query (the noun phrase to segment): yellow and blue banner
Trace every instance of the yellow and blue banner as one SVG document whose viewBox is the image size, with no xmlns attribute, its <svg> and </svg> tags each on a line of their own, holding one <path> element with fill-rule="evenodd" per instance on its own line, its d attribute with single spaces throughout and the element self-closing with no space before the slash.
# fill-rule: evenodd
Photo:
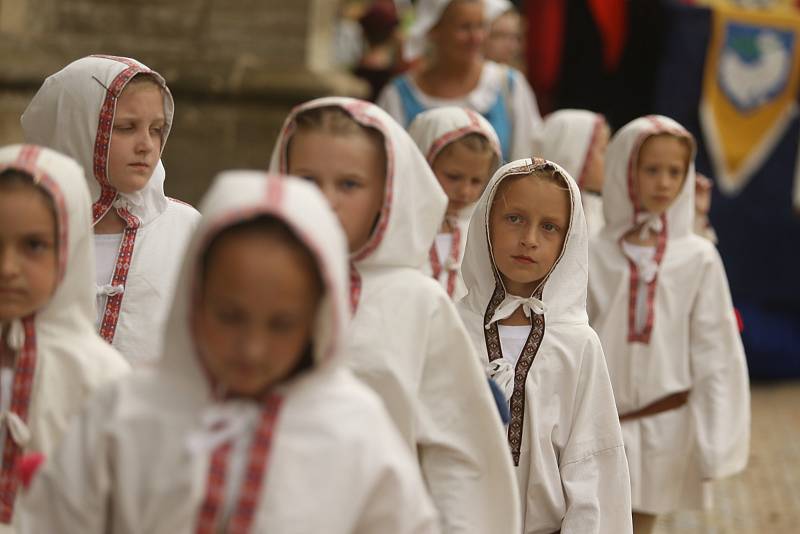
<svg viewBox="0 0 800 534">
<path fill-rule="evenodd" d="M 717 5 L 712 14 L 711 35 L 707 52 L 700 109 L 700 117 L 704 136 L 715 171 L 718 186 L 725 194 L 738 194 L 762 166 L 784 134 L 788 125 L 798 114 L 797 98 L 800 91 L 800 15 L 784 9 L 779 12 L 751 10 Z"/>
</svg>

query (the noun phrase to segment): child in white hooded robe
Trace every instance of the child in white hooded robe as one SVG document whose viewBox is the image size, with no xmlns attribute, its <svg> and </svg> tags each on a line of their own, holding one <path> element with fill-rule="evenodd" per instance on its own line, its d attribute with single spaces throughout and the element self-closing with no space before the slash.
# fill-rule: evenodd
<svg viewBox="0 0 800 534">
<path fill-rule="evenodd" d="M 342 97 L 319 98 L 296 107 L 287 117 L 271 158 L 272 171 L 292 172 L 313 180 L 322 188 L 347 230 L 351 222 L 334 190 L 355 181 L 364 188 L 364 181 L 353 177 L 365 170 L 334 153 L 320 160 L 315 143 L 328 143 L 347 150 L 377 151 L 382 191 L 376 215 L 367 220 L 367 233 L 362 244 L 351 246 L 351 302 L 354 315 L 345 344 L 351 370 L 381 397 L 407 445 L 416 457 L 446 533 L 486 532 L 515 534 L 518 530 L 518 507 L 511 463 L 505 454 L 502 424 L 486 379 L 452 302 L 437 282 L 420 272 L 445 213 L 446 197 L 423 156 L 408 134 L 383 110 L 368 102 Z M 328 132 L 330 115 L 337 116 L 338 127 L 356 132 Z M 370 148 L 360 143 L 371 138 Z M 302 162 L 299 153 L 307 154 Z"/>
<path fill-rule="evenodd" d="M 25 501 L 27 533 L 65 532 L 130 534 L 284 532 L 315 534 L 439 533 L 437 519 L 414 462 L 400 440 L 379 400 L 340 365 L 347 355 L 341 351 L 349 316 L 345 241 L 333 214 L 315 188 L 297 179 L 251 171 L 231 171 L 219 176 L 202 203 L 203 218 L 187 252 L 169 321 L 164 354 L 153 369 L 144 369 L 98 394 L 74 424 L 58 452 L 34 480 Z M 282 311 L 264 303 L 262 290 L 279 297 L 291 280 L 273 270 L 263 279 L 263 262 L 275 262 L 289 253 L 296 259 L 292 265 L 316 291 L 312 314 L 299 316 L 290 299 L 288 315 L 263 315 Z M 241 343 L 233 325 L 245 324 L 245 344 L 260 343 L 261 328 L 276 334 L 257 351 L 263 366 L 251 373 L 220 361 L 214 336 L 221 330 L 201 325 L 223 324 L 223 343 Z M 281 333 L 291 332 L 298 320 L 310 326 L 297 351 L 281 354 Z M 212 289 L 221 268 L 241 282 Z M 224 302 L 218 322 L 201 319 L 208 308 L 214 319 L 218 302 Z M 230 248 L 235 240 L 245 238 L 246 250 Z M 288 360 L 290 366 L 282 373 L 269 374 Z M 257 287 L 247 287 L 255 279 L 265 282 Z M 278 242 L 266 253 L 259 247 Z M 264 230 L 265 217 L 272 226 Z"/>
<path fill-rule="evenodd" d="M 0 229 L 0 355 L 12 358 L 13 365 L 4 364 L 0 373 L 0 456 L 2 463 L 0 474 L 0 533 L 19 532 L 20 514 L 17 497 L 23 492 L 17 467 L 24 454 L 50 455 L 58 445 L 74 414 L 78 413 L 86 399 L 100 386 L 126 374 L 130 367 L 123 357 L 96 334 L 93 327 L 94 314 L 93 273 L 90 204 L 83 171 L 74 160 L 50 150 L 32 145 L 16 145 L 0 148 L 0 199 L 16 205 L 3 204 Z M 54 285 L 43 306 L 21 316 L 13 316 L 12 308 L 21 309 L 19 296 L 9 292 L 15 289 L 30 297 L 33 293 L 31 284 L 23 282 L 25 267 L 18 263 L 24 260 L 29 266 L 51 252 L 55 258 L 50 271 Z M 55 229 L 51 237 L 28 232 L 41 226 L 41 221 L 30 221 L 36 214 L 32 208 L 23 213 L 13 211 L 25 209 L 19 200 L 19 194 L 31 190 L 39 202 L 45 200 L 46 210 L 52 212 Z M 16 234 L 20 240 L 9 239 Z"/>
<path fill-rule="evenodd" d="M 448 197 L 448 206 L 444 220 L 429 253 L 429 259 L 422 271 L 438 280 L 449 296 L 453 296 L 456 290 L 459 270 L 465 247 L 469 220 L 474 206 L 494 171 L 503 160 L 497 136 L 490 124 L 476 112 L 465 108 L 443 107 L 426 111 L 417 116 L 409 128 L 409 133 L 430 165 L 437 179 Z"/>
<path fill-rule="evenodd" d="M 602 115 L 586 110 L 564 109 L 553 112 L 546 117 L 539 144 L 538 153 L 541 157 L 559 164 L 576 180 L 581 191 L 582 204 L 589 231 L 589 238 L 594 237 L 602 228 L 604 223 L 603 216 L 602 192 L 605 155 L 610 136 L 610 128 Z"/>
<path fill-rule="evenodd" d="M 564 170 L 549 161 L 524 159 L 506 164 L 495 173 L 473 212 L 461 274 L 468 292 L 457 305 L 489 376 L 505 391 L 512 415 L 507 434 L 522 499 L 523 534 L 538 534 L 592 532 L 617 534 L 631 531 L 629 478 L 620 427 L 600 341 L 588 323 L 585 306 L 587 278 L 588 235 L 577 185 Z M 500 203 L 513 212 L 499 214 L 526 229 L 512 249 L 535 256 L 543 270 L 546 266 L 542 239 L 529 237 L 538 226 L 565 236 L 556 260 L 538 284 L 533 276 L 527 286 L 537 285 L 529 297 L 512 294 L 512 275 L 501 272 L 498 243 L 491 243 L 493 230 L 491 224 L 494 210 L 501 210 Z M 543 182 L 569 197 L 564 229 L 541 208 L 550 201 L 537 200 L 538 204 L 506 189 L 517 181 Z M 506 319 L 518 314 L 521 307 L 525 325 L 505 326 Z"/>
<path fill-rule="evenodd" d="M 651 530 L 654 516 L 685 508 L 699 508 L 705 502 L 703 481 L 728 476 L 743 470 L 748 458 L 750 410 L 747 368 L 723 264 L 712 242 L 693 234 L 695 174 L 693 137 L 680 124 L 664 116 L 649 116 L 636 119 L 616 133 L 608 148 L 603 196 L 606 226 L 590 245 L 589 317 L 603 344 L 620 417 L 631 476 L 632 502 L 638 532 Z M 683 148 L 675 196 L 664 200 L 661 214 L 646 210 L 638 188 L 639 173 L 673 171 L 651 156 L 645 162 L 641 150 L 651 139 L 664 138 Z M 633 237 L 652 240 L 653 246 L 631 243 Z"/>
<path fill-rule="evenodd" d="M 91 195 L 95 235 L 97 308 L 96 325 L 101 337 L 110 343 L 135 365 L 150 362 L 157 356 L 163 328 L 183 252 L 200 215 L 191 206 L 164 196 L 165 170 L 159 158 L 168 137 L 174 115 L 174 102 L 164 80 L 159 74 L 133 59 L 111 56 L 89 56 L 73 62 L 47 78 L 24 112 L 21 121 L 26 140 L 58 150 L 74 158 L 83 166 Z M 122 99 L 141 97 L 141 92 L 153 88 L 160 91 L 163 109 L 149 110 L 150 101 L 137 100 L 135 111 L 120 117 L 117 110 Z M 127 144 L 133 135 L 138 137 L 130 152 L 123 155 L 125 166 L 120 169 L 115 167 L 114 143 Z M 114 172 L 139 175 L 137 183 L 127 192 L 120 192 L 121 177 L 112 176 Z M 143 139 L 143 130 L 156 130 L 161 146 L 149 146 Z M 96 230 L 113 219 L 118 221 L 110 233 Z M 151 113 L 158 121 L 149 123 Z"/>
</svg>

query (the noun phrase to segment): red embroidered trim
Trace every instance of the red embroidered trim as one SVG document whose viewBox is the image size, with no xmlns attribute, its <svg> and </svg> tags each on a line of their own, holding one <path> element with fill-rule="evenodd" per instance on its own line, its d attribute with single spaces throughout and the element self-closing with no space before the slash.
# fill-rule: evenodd
<svg viewBox="0 0 800 534">
<path fill-rule="evenodd" d="M 361 277 L 352 261 L 350 264 L 350 296 L 351 312 L 354 316 L 359 304 L 362 286 Z"/>
<path fill-rule="evenodd" d="M 519 465 L 523 435 L 525 412 L 525 401 L 526 395 L 525 388 L 526 380 L 542 341 L 545 331 L 545 321 L 544 316 L 532 313 L 532 323 L 531 330 L 516 365 L 515 371 L 513 392 L 510 401 L 511 420 L 509 424 L 507 434 L 513 462 L 515 466 Z M 484 334 L 489 362 L 503 358 L 502 347 L 499 334 L 498 323 L 493 323 L 488 330 L 484 329 Z M 484 318 L 484 324 L 488 323 L 497 308 L 506 296 L 502 286 L 498 280 L 493 296 L 488 305 Z M 535 296 L 540 299 L 543 291 L 539 289 Z"/>
<path fill-rule="evenodd" d="M 262 412 L 261 419 L 250 446 L 248 463 L 243 485 L 240 490 L 236 507 L 224 531 L 232 534 L 245 534 L 250 532 L 268 465 L 274 430 L 283 399 L 276 395 L 272 395 L 266 401 Z M 218 531 L 219 513 L 225 495 L 227 467 L 232 445 L 226 442 L 212 454 L 207 483 L 206 495 L 198 515 L 196 534 L 212 534 Z"/>
<path fill-rule="evenodd" d="M 488 134 L 481 126 L 476 114 L 473 110 L 463 109 L 471 120 L 468 125 L 446 133 L 433 142 L 426 156 L 427 163 L 432 166 L 436 157 L 449 144 L 471 133 L 477 133 L 485 137 L 489 142 L 495 154 L 498 158 L 498 161 L 502 161 L 502 152 L 500 147 L 495 141 L 492 135 Z"/>
<path fill-rule="evenodd" d="M 635 324 L 636 309 L 639 287 L 639 273 L 635 263 L 628 259 L 630 274 L 629 301 L 628 306 L 628 341 L 649 344 L 654 323 L 655 305 L 655 297 L 658 275 L 647 285 L 647 318 L 644 329 L 638 333 Z M 628 189 L 629 197 L 634 208 L 632 216 L 631 227 L 636 227 L 636 216 L 642 211 L 635 190 L 635 174 L 639 151 L 644 141 L 650 137 L 663 133 L 668 133 L 678 137 L 686 138 L 694 147 L 694 141 L 690 134 L 684 130 L 666 127 L 656 116 L 651 115 L 645 117 L 655 128 L 640 134 L 634 145 L 634 149 L 628 163 Z M 657 237 L 655 260 L 660 267 L 666 248 L 668 237 L 667 218 L 666 213 L 661 215 L 663 229 Z"/>
<path fill-rule="evenodd" d="M 134 246 L 139 226 L 139 220 L 123 208 L 117 208 L 118 214 L 125 220 L 126 224 L 116 262 L 114 274 L 110 285 L 126 287 L 127 278 L 133 259 Z M 114 337 L 119 318 L 125 291 L 107 298 L 99 333 L 101 337 L 109 343 L 113 342 Z"/>
<path fill-rule="evenodd" d="M 453 229 L 452 236 L 452 242 L 448 257 L 445 261 L 445 265 L 448 273 L 446 285 L 447 294 L 452 298 L 458 274 L 458 268 L 460 252 L 461 231 L 456 222 L 450 224 Z M 443 267 L 438 256 L 438 252 L 435 242 L 429 252 L 429 257 L 433 273 L 432 277 L 438 281 L 442 272 Z"/>
<path fill-rule="evenodd" d="M 35 328 L 33 315 L 22 320 L 25 336 L 25 343 L 17 357 L 14 373 L 10 411 L 18 415 L 22 421 L 27 422 L 31 394 L 37 361 Z M 14 440 L 7 428 L 2 461 L 2 470 L 0 470 L 0 523 L 10 524 L 12 520 L 19 481 L 16 471 L 16 463 L 22 453 L 22 449 Z"/>
<path fill-rule="evenodd" d="M 626 257 L 628 261 L 630 273 L 630 280 L 628 310 L 628 342 L 637 342 L 649 344 L 654 323 L 656 289 L 658 280 L 658 271 L 652 281 L 647 284 L 647 318 L 643 329 L 640 333 L 636 328 L 636 317 L 638 294 L 640 288 L 638 267 L 631 259 Z M 663 229 L 657 237 L 656 250 L 654 260 L 660 268 L 666 248 L 668 232 L 666 215 L 662 214 Z M 622 245 L 622 236 L 620 240 L 620 248 Z"/>
<path fill-rule="evenodd" d="M 230 452 L 232 448 L 231 443 L 225 443 L 213 452 L 210 463 L 207 482 L 206 495 L 202 505 L 198 516 L 196 534 L 214 534 L 216 531 L 216 522 L 222 502 L 224 498 L 226 473 Z"/>
</svg>

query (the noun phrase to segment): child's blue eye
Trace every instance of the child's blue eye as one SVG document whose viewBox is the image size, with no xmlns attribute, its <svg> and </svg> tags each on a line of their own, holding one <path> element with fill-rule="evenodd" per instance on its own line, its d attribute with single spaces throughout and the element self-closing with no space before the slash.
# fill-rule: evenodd
<svg viewBox="0 0 800 534">
<path fill-rule="evenodd" d="M 551 223 L 544 223 L 542 226 L 545 231 L 550 232 L 554 232 L 558 231 L 559 227 Z"/>
<path fill-rule="evenodd" d="M 512 224 L 516 224 L 522 222 L 522 217 L 518 215 L 514 214 L 510 214 L 505 216 L 506 220 Z"/>
</svg>

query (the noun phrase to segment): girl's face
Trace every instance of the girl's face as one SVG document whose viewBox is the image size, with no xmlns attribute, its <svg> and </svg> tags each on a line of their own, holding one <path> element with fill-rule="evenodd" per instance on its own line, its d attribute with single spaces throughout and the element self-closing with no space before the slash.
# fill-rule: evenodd
<svg viewBox="0 0 800 534">
<path fill-rule="evenodd" d="M 132 193 L 143 189 L 147 184 L 160 157 L 164 131 L 166 123 L 162 91 L 155 83 L 145 82 L 139 82 L 127 85 L 117 102 L 109 150 L 108 170 L 110 183 L 121 193 Z"/>
<path fill-rule="evenodd" d="M 228 393 L 238 396 L 258 397 L 270 387 L 284 379 L 297 367 L 309 345 L 321 295 L 313 265 L 307 253 L 297 246 L 291 246 L 279 238 L 256 231 L 245 231 L 222 237 L 216 244 L 207 263 L 203 281 L 199 308 L 194 318 L 197 342 L 208 369 L 217 383 L 223 386 Z"/>
<path fill-rule="evenodd" d="M 52 208 L 36 186 L 0 186 L 0 323 L 28 316 L 45 305 L 55 290 L 57 282 L 57 261 L 58 249 L 55 218 Z"/>
<path fill-rule="evenodd" d="M 500 185 L 491 208 L 490 219 L 490 237 L 495 265 L 500 273 L 508 293 L 524 297 L 530 296 L 553 267 L 561 253 L 568 230 L 570 211 L 569 192 L 555 183 L 535 176 L 526 176 L 506 181 Z"/>
<path fill-rule="evenodd" d="M 440 61 L 463 63 L 481 58 L 483 45 L 486 37 L 486 28 L 482 1 L 476 0 L 453 0 L 445 9 L 438 23 L 429 33 L 429 39 L 435 47 L 437 55 Z"/>
<path fill-rule="evenodd" d="M 448 198 L 447 215 L 457 217 L 461 210 L 478 200 L 486 184 L 491 176 L 491 168 L 494 157 L 491 152 L 478 152 L 471 149 L 458 142 L 454 142 L 444 148 L 435 158 L 432 167 L 434 173 Z"/>
<path fill-rule="evenodd" d="M 288 173 L 313 181 L 323 193 L 339 219 L 346 234 L 350 253 L 355 252 L 365 245 L 369 239 L 383 204 L 384 196 L 386 167 L 384 154 L 373 139 L 364 134 L 354 134 L 336 135 L 322 131 L 299 131 L 291 138 L 288 156 Z"/>
<path fill-rule="evenodd" d="M 521 37 L 520 16 L 512 11 L 509 11 L 501 15 L 494 20 L 492 24 L 484 46 L 484 50 L 486 58 L 499 63 L 509 64 L 518 58 L 521 47 Z"/>
<path fill-rule="evenodd" d="M 673 135 L 656 135 L 645 140 L 639 151 L 635 181 L 639 205 L 645 211 L 658 215 L 665 213 L 679 195 L 686 176 L 690 154 L 689 149 L 683 141 Z"/>
</svg>

